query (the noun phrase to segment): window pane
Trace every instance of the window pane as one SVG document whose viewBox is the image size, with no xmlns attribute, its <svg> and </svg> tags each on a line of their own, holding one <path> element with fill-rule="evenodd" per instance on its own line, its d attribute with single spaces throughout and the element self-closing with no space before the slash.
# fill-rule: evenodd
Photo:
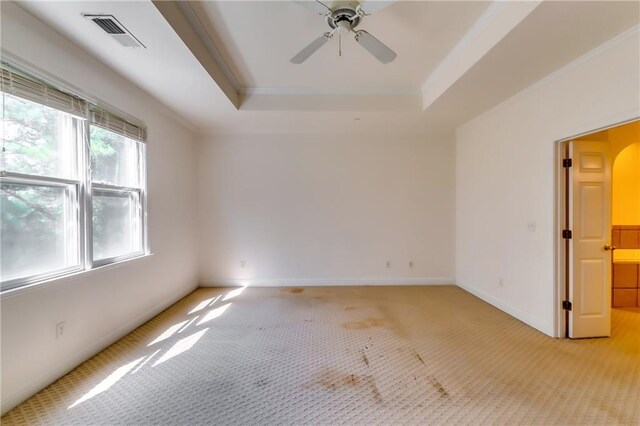
<svg viewBox="0 0 640 426">
<path fill-rule="evenodd" d="M 70 115 L 48 107 L 10 95 L 2 93 L 4 100 L 4 105 L 2 117 L 2 136 L 5 140 L 4 165 L 5 170 L 18 173 L 69 178 L 75 178 L 77 174 L 77 154 L 75 133 L 73 123 L 75 119 Z"/>
<path fill-rule="evenodd" d="M 2 272 L 2 281 L 44 273 L 51 272 L 80 264 L 77 246 L 77 217 L 73 203 L 75 196 L 73 187 L 52 187 L 22 184 L 2 183 L 0 201 L 1 225 L 0 252 Z"/>
<path fill-rule="evenodd" d="M 93 194 L 93 256 L 94 260 L 106 259 L 142 251 L 140 220 L 139 197 L 137 193 L 124 193 L 112 191 L 95 190 Z"/>
<path fill-rule="evenodd" d="M 91 156 L 92 178 L 93 182 L 108 183 L 114 185 L 130 187 L 140 187 L 140 173 L 138 165 L 138 142 L 129 139 L 107 130 L 92 125 L 90 129 L 91 147 Z"/>
</svg>

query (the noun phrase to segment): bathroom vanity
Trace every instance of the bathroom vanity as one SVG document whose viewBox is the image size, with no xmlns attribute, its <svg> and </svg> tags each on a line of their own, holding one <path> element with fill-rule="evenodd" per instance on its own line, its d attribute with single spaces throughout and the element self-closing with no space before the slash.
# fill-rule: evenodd
<svg viewBox="0 0 640 426">
<path fill-rule="evenodd" d="M 617 248 L 613 251 L 612 263 L 612 307 L 617 308 L 640 307 L 640 301 L 639 297 L 640 289 L 640 225 L 614 225 L 612 228 L 612 245 Z"/>
</svg>

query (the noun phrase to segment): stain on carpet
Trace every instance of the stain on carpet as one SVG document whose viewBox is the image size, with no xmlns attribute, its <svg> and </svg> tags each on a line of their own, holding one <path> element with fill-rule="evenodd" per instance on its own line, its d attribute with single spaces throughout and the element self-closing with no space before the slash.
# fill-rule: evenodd
<svg viewBox="0 0 640 426">
<path fill-rule="evenodd" d="M 381 327 L 387 325 L 387 321 L 382 318 L 368 318 L 361 321 L 356 321 L 346 322 L 342 324 L 342 327 L 349 330 L 360 330 L 372 328 L 377 327 Z"/>
<path fill-rule="evenodd" d="M 383 401 L 382 396 L 372 376 L 365 375 L 347 374 L 337 371 L 331 370 L 327 370 L 316 374 L 312 385 L 318 385 L 328 391 L 344 391 L 364 389 L 369 389 L 373 400 L 377 403 L 382 403 Z"/>
<path fill-rule="evenodd" d="M 428 378 L 428 379 L 433 388 L 437 390 L 437 391 L 441 396 L 442 397 L 448 397 L 449 395 L 447 391 L 441 383 L 432 375 L 426 377 Z"/>
<path fill-rule="evenodd" d="M 362 354 L 362 358 L 367 367 L 369 367 L 369 361 L 367 356 L 364 352 L 363 350 Z"/>
</svg>

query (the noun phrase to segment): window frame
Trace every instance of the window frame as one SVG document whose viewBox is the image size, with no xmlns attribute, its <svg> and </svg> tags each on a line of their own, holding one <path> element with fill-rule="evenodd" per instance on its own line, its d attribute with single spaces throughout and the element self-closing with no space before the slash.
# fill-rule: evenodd
<svg viewBox="0 0 640 426">
<path fill-rule="evenodd" d="M 93 267 L 103 266 L 108 264 L 127 260 L 144 255 L 146 253 L 145 234 L 146 227 L 145 222 L 146 210 L 143 205 L 143 199 L 144 189 L 131 187 L 111 185 L 109 184 L 91 182 L 92 189 L 91 192 L 91 201 L 93 201 L 93 195 L 97 193 L 112 193 L 127 194 L 131 197 L 134 193 L 137 199 L 134 206 L 138 210 L 136 214 L 131 216 L 137 219 L 140 232 L 139 236 L 140 250 L 120 255 L 96 259 L 93 253 L 93 220 L 91 220 L 91 229 L 87 230 L 91 233 L 91 244 L 87 244 L 91 254 L 90 261 Z M 93 219 L 93 203 L 91 204 L 91 216 Z M 139 159 L 138 164 L 142 161 Z"/>
<path fill-rule="evenodd" d="M 104 266 L 147 256 L 151 254 L 148 240 L 147 179 L 146 140 L 136 140 L 128 136 L 124 136 L 136 143 L 137 155 L 137 169 L 139 176 L 140 188 L 133 188 L 92 182 L 91 173 L 91 149 L 90 132 L 92 113 L 91 109 L 96 103 L 88 100 L 83 117 L 71 113 L 73 126 L 70 134 L 75 138 L 76 172 L 75 179 L 45 176 L 0 170 L 0 183 L 22 184 L 29 186 L 41 186 L 69 188 L 73 188 L 74 196 L 65 195 L 65 202 L 71 201 L 71 209 L 74 216 L 75 250 L 78 260 L 77 265 L 7 280 L 0 280 L 0 295 L 8 292 L 89 271 Z M 139 226 L 140 250 L 122 255 L 97 260 L 93 260 L 93 235 L 92 206 L 94 187 L 98 191 L 121 191 L 137 194 L 137 202 Z M 13 94 L 0 91 L 0 96 L 7 95 L 14 96 L 35 104 L 39 103 Z M 65 226 L 69 227 L 70 220 L 65 220 Z M 49 107 L 59 111 L 56 107 Z M 67 235 L 71 231 L 67 228 Z"/>
<path fill-rule="evenodd" d="M 78 264 L 49 271 L 28 275 L 10 280 L 2 281 L 2 292 L 24 286 L 70 274 L 79 272 L 84 269 L 82 247 L 83 234 L 81 204 L 79 195 L 80 191 L 81 182 L 76 180 L 61 178 L 45 177 L 9 172 L 5 172 L 0 178 L 1 183 L 21 185 L 33 187 L 46 187 L 63 188 L 67 193 L 72 187 L 75 194 L 72 195 L 66 194 L 64 202 L 71 204 L 64 209 L 69 210 L 76 217 L 74 221 L 78 226 L 75 232 L 75 249 L 77 253 Z M 68 227 L 72 219 L 67 218 L 64 225 Z"/>
</svg>

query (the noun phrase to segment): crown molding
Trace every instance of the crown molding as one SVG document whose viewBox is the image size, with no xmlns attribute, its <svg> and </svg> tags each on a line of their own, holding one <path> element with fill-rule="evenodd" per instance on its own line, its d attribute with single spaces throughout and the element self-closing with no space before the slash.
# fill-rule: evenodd
<svg viewBox="0 0 640 426">
<path fill-rule="evenodd" d="M 321 95 L 334 95 L 375 96 L 420 95 L 420 88 L 401 87 L 379 88 L 360 88 L 338 87 L 327 87 L 313 88 L 309 87 L 305 88 L 299 87 L 240 87 L 239 93 L 247 95 L 312 95 L 316 96 Z"/>
</svg>

